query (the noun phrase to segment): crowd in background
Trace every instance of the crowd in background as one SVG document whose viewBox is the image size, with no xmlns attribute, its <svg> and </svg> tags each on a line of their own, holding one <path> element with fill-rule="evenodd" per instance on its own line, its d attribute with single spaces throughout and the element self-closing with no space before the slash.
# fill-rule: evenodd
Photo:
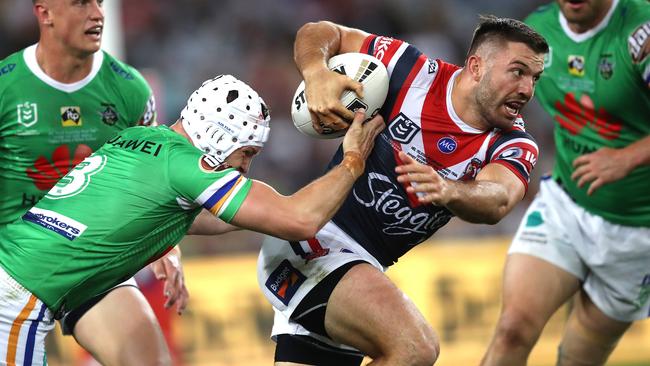
<svg viewBox="0 0 650 366">
<path fill-rule="evenodd" d="M 476 0 L 325 0 L 186 0 L 181 2 L 170 0 L 122 0 L 121 5 L 121 19 L 107 19 L 107 22 L 122 22 L 126 62 L 140 70 L 151 83 L 158 102 L 159 122 L 169 124 L 175 121 L 188 96 L 201 82 L 218 74 L 233 74 L 253 86 L 269 104 L 272 118 L 270 139 L 263 154 L 256 158 L 249 176 L 266 181 L 287 195 L 322 173 L 339 141 L 313 139 L 300 134 L 291 124 L 290 105 L 294 91 L 301 79 L 292 60 L 293 41 L 297 29 L 306 22 L 326 19 L 374 33 L 393 36 L 410 42 L 432 58 L 438 58 L 461 65 L 479 14 L 492 14 L 520 19 L 545 1 L 498 0 L 487 2 Z M 534 102 L 523 110 L 526 126 L 538 142 L 541 157 L 531 181 L 529 192 L 523 203 L 500 223 L 494 226 L 465 224 L 455 219 L 434 237 L 449 236 L 512 235 L 529 201 L 537 191 L 539 176 L 552 167 L 552 121 Z M 26 46 L 37 42 L 38 28 L 31 9 L 32 2 L 25 0 L 0 0 L 0 59 Z M 262 236 L 238 233 L 223 239 L 204 239 L 194 248 L 187 248 L 188 252 L 203 252 L 221 249 L 256 249 Z M 211 245 L 215 240 L 227 241 L 231 245 Z"/>
</svg>

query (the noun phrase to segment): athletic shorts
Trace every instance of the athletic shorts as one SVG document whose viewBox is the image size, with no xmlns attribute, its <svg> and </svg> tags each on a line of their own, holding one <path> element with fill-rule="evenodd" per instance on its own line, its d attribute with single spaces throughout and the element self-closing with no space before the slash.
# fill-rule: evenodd
<svg viewBox="0 0 650 366">
<path fill-rule="evenodd" d="M 120 287 L 129 286 L 139 288 L 133 276 L 131 278 L 96 296 L 74 309 L 65 313 L 59 320 L 63 335 L 73 335 L 74 328 L 81 317 L 96 304 L 102 300 L 106 295 L 115 289 Z"/>
<path fill-rule="evenodd" d="M 560 184 L 547 176 L 541 180 L 539 192 L 527 211 L 520 225 L 508 253 L 522 253 L 540 258 L 574 275 L 583 282 L 583 288 L 597 307 L 607 315 L 614 319 L 625 322 L 630 322 L 650 317 L 650 228 L 624 226 L 612 223 L 597 215 L 591 214 L 575 203 L 562 188 Z"/>
<path fill-rule="evenodd" d="M 292 315 L 297 316 L 306 316 L 311 309 L 307 309 L 299 314 L 293 314 L 296 308 L 311 291 L 330 274 L 340 267 L 353 262 L 364 262 L 369 263 L 383 272 L 387 270 L 376 259 L 337 226 L 330 221 L 317 233 L 316 237 L 307 241 L 293 242 L 288 242 L 273 238 L 265 240 L 258 259 L 258 283 L 264 295 L 273 306 L 275 313 L 272 336 L 275 341 L 280 334 L 308 336 L 314 339 L 324 346 L 345 352 L 360 355 L 359 351 L 351 347 L 335 342 L 326 335 L 316 333 L 308 330 L 297 322 L 291 319 Z"/>
<path fill-rule="evenodd" d="M 54 328 L 54 317 L 52 312 L 34 295 L 23 287 L 11 277 L 0 266 L 0 365 L 46 365 L 45 340 L 46 335 Z"/>
</svg>

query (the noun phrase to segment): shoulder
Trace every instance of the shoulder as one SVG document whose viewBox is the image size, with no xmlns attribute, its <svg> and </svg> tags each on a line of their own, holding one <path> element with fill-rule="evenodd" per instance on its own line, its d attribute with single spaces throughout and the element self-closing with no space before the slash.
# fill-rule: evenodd
<svg viewBox="0 0 650 366">
<path fill-rule="evenodd" d="M 650 53 L 650 3 L 646 0 L 621 0 L 618 10 L 623 23 L 621 35 L 626 42 L 629 53 L 634 63 L 639 63 L 645 60 Z"/>
<path fill-rule="evenodd" d="M 134 90 L 143 94 L 149 95 L 151 90 L 148 83 L 137 69 L 121 61 L 104 51 L 102 51 L 104 57 L 103 66 L 108 74 L 119 83 L 129 87 L 130 90 Z"/>
<path fill-rule="evenodd" d="M 0 88 L 4 89 L 6 85 L 10 84 L 9 81 L 17 78 L 24 74 L 24 72 L 29 71 L 27 68 L 23 59 L 23 54 L 24 50 L 21 50 L 10 55 L 4 59 L 0 61 Z"/>
<path fill-rule="evenodd" d="M 559 15 L 559 8 L 556 2 L 550 3 L 539 7 L 527 16 L 524 20 L 525 23 L 537 29 L 542 25 L 554 22 L 557 22 Z"/>
</svg>

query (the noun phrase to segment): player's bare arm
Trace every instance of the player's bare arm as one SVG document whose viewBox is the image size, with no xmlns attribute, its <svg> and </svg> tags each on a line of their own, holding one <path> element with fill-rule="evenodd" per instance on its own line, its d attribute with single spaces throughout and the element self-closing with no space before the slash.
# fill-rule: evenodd
<svg viewBox="0 0 650 366">
<path fill-rule="evenodd" d="M 592 153 L 586 154 L 576 158 L 573 162 L 574 171 L 571 177 L 573 180 L 577 180 L 578 187 L 582 187 L 586 184 L 590 184 L 586 194 L 591 195 L 599 188 L 605 184 L 617 181 L 625 177 L 632 172 L 635 168 L 646 165 L 650 165 L 650 135 L 621 149 L 616 149 L 604 147 Z"/>
<path fill-rule="evenodd" d="M 305 91 L 314 127 L 319 133 L 323 131 L 323 126 L 336 130 L 346 129 L 354 116 L 339 100 L 340 95 L 347 89 L 354 90 L 359 96 L 363 96 L 363 88 L 361 84 L 346 76 L 330 71 L 327 67 L 328 59 L 337 54 L 352 52 L 359 52 L 364 40 L 369 34 L 360 30 L 346 27 L 325 21 L 314 23 L 309 23 L 305 25 L 298 31 L 294 45 L 294 60 L 305 81 L 306 87 Z"/>
<path fill-rule="evenodd" d="M 195 219 L 187 233 L 189 235 L 218 235 L 240 229 L 239 227 L 229 224 L 222 220 L 217 218 L 207 210 L 203 209 Z"/>
<path fill-rule="evenodd" d="M 334 214 L 340 207 L 356 179 L 362 174 L 365 166 L 365 160 L 374 146 L 375 137 L 384 128 L 384 120 L 378 115 L 367 123 L 363 123 L 364 111 L 358 111 L 353 122 L 344 139 L 343 144 L 344 156 L 342 162 L 332 169 L 325 175 L 306 186 L 290 196 L 283 196 L 269 186 L 259 181 L 254 181 L 247 197 L 231 222 L 235 225 L 289 240 L 302 240 L 313 237 L 316 233 Z"/>
<path fill-rule="evenodd" d="M 494 224 L 501 220 L 523 197 L 525 193 L 525 188 L 522 182 L 510 170 L 499 164 L 488 164 L 478 174 L 475 181 L 454 181 L 443 178 L 430 166 L 419 163 L 402 151 L 399 155 L 404 164 L 396 167 L 396 171 L 399 175 L 397 179 L 402 183 L 410 182 L 412 184 L 406 189 L 410 193 L 418 193 L 420 202 L 427 204 L 432 204 L 446 207 L 455 215 L 468 222 Z"/>
</svg>

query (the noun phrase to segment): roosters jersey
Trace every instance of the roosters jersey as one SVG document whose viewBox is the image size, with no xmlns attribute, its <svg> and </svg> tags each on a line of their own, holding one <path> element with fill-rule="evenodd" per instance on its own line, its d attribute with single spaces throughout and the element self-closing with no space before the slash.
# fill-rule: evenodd
<svg viewBox="0 0 650 366">
<path fill-rule="evenodd" d="M 376 140 L 374 149 L 367 160 L 364 174 L 358 179 L 343 205 L 332 220 L 385 266 L 389 266 L 410 249 L 428 238 L 451 219 L 452 215 L 445 207 L 419 204 L 415 195 L 406 193 L 405 186 L 396 181 L 395 167 L 399 164 L 398 152 L 403 151 L 418 161 L 431 166 L 442 176 L 451 180 L 473 180 L 484 166 L 491 163 L 503 165 L 514 173 L 526 187 L 538 155 L 538 149 L 533 139 L 524 129 L 523 119 L 518 118 L 512 128 L 506 131 L 496 129 L 484 131 L 473 128 L 459 118 L 451 103 L 453 82 L 460 71 L 459 66 L 428 58 L 413 46 L 400 40 L 372 35 L 366 39 L 361 51 L 377 58 L 387 67 L 390 78 L 388 96 L 380 112 L 388 125 Z M 343 156 L 340 147 L 329 167 L 339 164 Z"/>
<path fill-rule="evenodd" d="M 556 149 L 556 160 L 553 172 L 554 178 L 559 179 L 571 197 L 585 209 L 614 223 L 629 226 L 650 226 L 650 166 L 639 166 L 622 179 L 604 185 L 591 195 L 587 196 L 588 184 L 580 189 L 572 178 L 573 162 L 579 156 L 593 152 L 603 147 L 622 148 L 650 135 L 650 5 L 647 0 L 615 0 L 609 12 L 598 26 L 586 33 L 576 34 L 570 30 L 556 3 L 541 7 L 525 20 L 546 38 L 551 50 L 545 61 L 545 70 L 537 85 L 537 98 L 555 122 L 554 134 Z"/>
<path fill-rule="evenodd" d="M 0 231 L 0 266 L 24 287 L 33 293 L 55 312 L 61 308 L 74 309 L 91 297 L 106 290 L 132 276 L 149 262 L 160 257 L 182 238 L 201 209 L 205 208 L 224 221 L 229 222 L 238 210 L 250 190 L 251 182 L 234 169 L 219 169 L 215 160 L 190 144 L 188 140 L 165 126 L 128 128 L 110 140 L 96 152 L 76 166 L 53 187 L 39 203 L 18 219 Z"/>
<path fill-rule="evenodd" d="M 36 60 L 36 44 L 0 61 L 0 226 L 5 225 L 19 217 L 32 206 L 63 176 L 73 167 L 119 131 L 137 124 L 150 124 L 155 118 L 155 108 L 151 90 L 146 82 L 136 70 L 120 62 L 103 51 L 97 52 L 93 57 L 92 71 L 85 79 L 71 84 L 62 84 L 52 79 L 42 71 Z"/>
</svg>

